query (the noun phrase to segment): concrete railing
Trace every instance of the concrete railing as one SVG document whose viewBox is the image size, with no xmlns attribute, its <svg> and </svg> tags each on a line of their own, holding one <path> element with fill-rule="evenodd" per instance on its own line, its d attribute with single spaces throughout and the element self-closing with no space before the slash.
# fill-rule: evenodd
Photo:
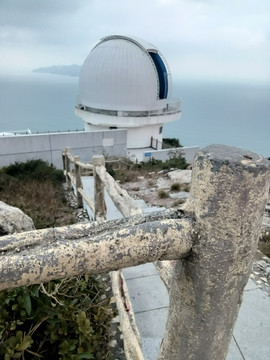
<svg viewBox="0 0 270 360">
<path fill-rule="evenodd" d="M 141 214 L 114 221 L 95 222 L 58 228 L 41 230 L 0 237 L 0 289 L 4 289 L 44 282 L 54 279 L 84 274 L 95 274 L 159 260 L 175 260 L 174 272 L 170 290 L 170 303 L 167 324 L 158 359 L 183 360 L 225 360 L 234 326 L 242 300 L 243 289 L 248 280 L 253 258 L 256 250 L 264 211 L 269 191 L 270 173 L 268 162 L 256 154 L 235 148 L 223 146 L 210 146 L 198 152 L 194 161 L 191 190 L 191 197 L 183 208 L 149 215 Z M 97 157 L 93 164 L 93 171 L 99 181 L 106 181 L 101 158 Z M 96 190 L 96 200 L 100 201 L 103 189 L 99 183 Z M 95 206 L 98 216 L 103 217 L 102 207 Z M 71 169 L 65 168 L 68 174 Z"/>
<path fill-rule="evenodd" d="M 66 181 L 68 188 L 72 188 L 72 184 L 75 188 L 75 192 L 77 197 L 77 201 L 78 207 L 82 207 L 83 203 L 83 198 L 86 203 L 90 208 L 94 210 L 95 206 L 94 202 L 90 199 L 88 195 L 84 192 L 81 177 L 83 175 L 93 175 L 93 165 L 89 163 L 81 162 L 79 156 L 72 156 L 68 147 L 62 153 L 63 169 L 66 177 Z"/>
<path fill-rule="evenodd" d="M 167 100 L 166 101 L 162 100 L 164 106 L 159 109 L 149 110 L 135 111 L 129 110 L 131 111 L 124 110 L 120 111 L 116 110 L 108 110 L 95 108 L 86 106 L 81 103 L 80 97 L 77 97 L 77 102 L 76 109 L 82 110 L 93 113 L 102 115 L 106 115 L 120 117 L 140 117 L 165 116 L 173 114 L 177 114 L 181 112 L 181 104 L 180 100 L 175 99 Z"/>
<path fill-rule="evenodd" d="M 75 156 L 75 157 L 70 154 L 69 149 L 65 149 L 62 154 L 64 173 L 66 177 L 66 181 L 69 188 L 73 185 L 75 188 L 75 192 L 77 195 L 77 203 L 80 208 L 83 204 L 83 199 L 93 212 L 95 220 L 106 220 L 106 206 L 104 194 L 104 187 L 106 187 L 108 193 L 117 208 L 124 217 L 128 217 L 142 214 L 142 211 L 134 199 L 130 197 L 126 190 L 122 189 L 109 173 L 106 171 L 105 164 L 105 159 L 103 155 L 93 156 L 93 164 L 80 162 L 79 157 Z M 90 199 L 89 197 L 83 189 L 83 186 L 81 176 L 90 174 L 94 176 L 94 200 Z M 111 160 L 108 162 L 112 163 L 117 161 Z"/>
</svg>

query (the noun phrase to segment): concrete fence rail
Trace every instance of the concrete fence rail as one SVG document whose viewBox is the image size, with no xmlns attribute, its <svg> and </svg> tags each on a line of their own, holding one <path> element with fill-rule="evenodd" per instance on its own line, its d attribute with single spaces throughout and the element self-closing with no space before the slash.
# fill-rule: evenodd
<svg viewBox="0 0 270 360">
<path fill-rule="evenodd" d="M 47 281 L 55 278 L 114 270 L 161 259 L 175 259 L 174 272 L 170 290 L 170 303 L 167 324 L 159 355 L 159 360 L 225 360 L 234 326 L 242 300 L 243 290 L 250 274 L 252 262 L 257 246 L 264 211 L 268 195 L 270 178 L 269 163 L 260 156 L 245 150 L 224 146 L 210 146 L 198 152 L 193 163 L 191 197 L 183 207 L 175 211 L 167 211 L 147 216 L 135 211 L 132 217 L 133 205 L 127 207 L 129 210 L 123 220 L 110 221 L 98 221 L 85 225 L 74 225 L 67 227 L 43 230 L 8 236 L 0 238 L 1 251 L 0 262 L 0 285 L 1 289 Z M 113 188 L 112 195 L 119 190 L 117 186 L 111 184 L 112 179 L 105 174 L 101 158 L 97 157 L 93 162 L 93 174 L 96 179 L 95 208 L 95 217 L 100 220 L 105 216 L 104 202 L 104 183 Z M 67 177 L 70 172 L 68 164 L 64 161 Z M 79 159 L 73 158 L 78 167 Z M 74 175 L 75 183 L 80 184 Z M 115 195 L 116 203 L 120 196 Z"/>
<path fill-rule="evenodd" d="M 0 290 L 21 286 L 25 286 L 57 279 L 86 274 L 99 274 L 157 260 L 175 260 L 187 255 L 191 248 L 192 242 L 192 220 L 178 217 L 170 211 L 168 214 L 135 218 L 131 218 L 125 222 L 114 221 L 101 223 L 80 224 L 50 229 L 31 231 L 0 238 L 0 249 L 1 253 L 0 268 Z"/>
<path fill-rule="evenodd" d="M 66 176 L 67 185 L 71 188 L 74 184 L 76 190 L 78 206 L 82 206 L 83 198 L 94 214 L 94 219 L 101 221 L 106 219 L 106 207 L 104 193 L 104 187 L 106 187 L 108 193 L 117 208 L 124 217 L 128 217 L 142 214 L 142 211 L 134 199 L 130 197 L 126 190 L 122 189 L 119 185 L 106 170 L 105 163 L 105 159 L 103 155 L 97 155 L 93 156 L 93 163 L 91 164 L 81 162 L 79 157 L 71 155 L 69 150 L 67 147 L 62 154 L 64 172 Z M 85 170 L 90 170 L 90 172 L 94 177 L 94 194 L 95 199 L 94 200 L 89 199 L 88 195 L 84 192 L 81 177 L 85 174 Z M 120 158 L 117 162 L 121 162 Z M 109 161 L 111 164 L 112 160 Z M 88 171 L 87 175 L 89 175 Z"/>
</svg>

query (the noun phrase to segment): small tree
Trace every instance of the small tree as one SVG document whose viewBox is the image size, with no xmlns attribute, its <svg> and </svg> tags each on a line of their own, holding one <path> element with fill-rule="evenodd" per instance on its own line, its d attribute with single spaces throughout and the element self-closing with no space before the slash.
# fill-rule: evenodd
<svg viewBox="0 0 270 360">
<path fill-rule="evenodd" d="M 175 138 L 163 138 L 163 148 L 175 148 L 182 147 L 182 145 L 180 143 L 179 139 Z"/>
</svg>

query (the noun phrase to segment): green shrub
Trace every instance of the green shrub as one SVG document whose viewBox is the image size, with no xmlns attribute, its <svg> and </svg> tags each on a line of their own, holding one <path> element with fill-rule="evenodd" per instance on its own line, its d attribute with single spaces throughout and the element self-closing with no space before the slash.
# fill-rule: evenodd
<svg viewBox="0 0 270 360">
<path fill-rule="evenodd" d="M 113 314 L 109 303 L 111 298 L 104 296 L 106 283 L 94 277 L 82 276 L 64 280 L 53 281 L 42 285 L 35 285 L 28 287 L 22 287 L 0 292 L 0 358 L 5 360 L 16 359 L 28 360 L 41 358 L 53 360 L 88 359 L 109 359 L 108 342 L 108 330 Z"/>
<path fill-rule="evenodd" d="M 31 179 L 41 181 L 45 181 L 49 180 L 57 183 L 65 181 L 64 175 L 62 170 L 57 169 L 51 164 L 50 164 L 40 159 L 35 160 L 29 160 L 25 162 L 16 162 L 4 168 L 5 173 L 13 177 L 21 180 L 26 179 Z"/>
<path fill-rule="evenodd" d="M 13 359 L 30 360 L 44 359 L 57 360 L 98 359 L 96 360 L 111 359 L 108 350 L 108 337 L 110 324 L 113 312 L 109 303 L 110 299 L 106 293 L 107 282 L 103 282 L 97 277 L 82 276 L 69 279 L 52 281 L 45 284 L 18 288 L 0 292 L 0 359 L 7 360 Z M 0 199 L 11 205 L 19 207 L 33 219 L 37 228 L 65 225 L 75 222 L 75 218 L 64 197 L 64 189 L 62 185 L 63 176 L 61 171 L 46 163 L 41 160 L 36 160 L 25 163 L 16 163 L 4 168 L 0 169 Z"/>
<path fill-rule="evenodd" d="M 113 178 L 115 175 L 115 170 L 112 168 L 108 167 L 107 170 L 107 171 Z"/>
<path fill-rule="evenodd" d="M 170 155 L 170 159 L 164 162 L 151 158 L 150 161 L 133 164 L 127 167 L 113 170 L 108 166 L 106 166 L 108 172 L 113 176 L 116 181 L 117 179 L 121 183 L 132 181 L 136 181 L 138 176 L 146 176 L 150 172 L 157 172 L 163 170 L 169 170 L 173 168 L 176 169 L 186 169 L 189 164 L 185 160 L 180 152 L 172 152 Z"/>
<path fill-rule="evenodd" d="M 180 191 L 181 187 L 180 183 L 174 183 L 172 184 L 171 185 L 170 190 L 173 191 L 178 192 L 176 191 Z"/>
<path fill-rule="evenodd" d="M 158 195 L 160 199 L 164 199 L 169 197 L 168 192 L 167 192 L 164 190 L 159 190 L 158 193 Z"/>
<path fill-rule="evenodd" d="M 182 155 L 181 151 L 171 151 L 169 154 L 169 159 L 164 162 L 160 160 L 157 160 L 153 158 L 147 162 L 144 162 L 139 165 L 141 165 L 141 169 L 148 169 L 146 170 L 151 171 L 170 170 L 171 168 L 180 169 L 185 169 L 187 168 L 189 164 L 187 163 L 185 159 Z M 139 166 L 137 165 L 136 164 L 135 169 Z"/>
<path fill-rule="evenodd" d="M 166 161 L 163 164 L 162 169 L 166 170 L 175 169 L 185 169 L 187 168 L 189 164 L 187 163 L 185 159 L 182 155 L 181 151 L 177 150 L 178 151 L 171 151 L 169 155 L 170 158 Z"/>
<path fill-rule="evenodd" d="M 179 139 L 175 138 L 163 138 L 163 148 L 170 148 L 168 147 L 175 148 L 182 147 L 182 146 L 179 141 Z"/>
<path fill-rule="evenodd" d="M 18 179 L 15 178 L 5 173 L 6 172 L 2 169 L 0 169 L 0 192 L 4 190 L 13 185 L 13 186 L 17 186 L 18 184 Z M 2 198 L 1 200 L 3 201 Z"/>
</svg>

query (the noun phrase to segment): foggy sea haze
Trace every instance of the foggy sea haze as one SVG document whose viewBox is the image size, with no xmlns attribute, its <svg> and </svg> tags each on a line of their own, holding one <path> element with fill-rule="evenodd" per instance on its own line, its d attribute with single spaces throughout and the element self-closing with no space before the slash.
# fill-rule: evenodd
<svg viewBox="0 0 270 360">
<path fill-rule="evenodd" d="M 264 84 L 216 82 L 177 79 L 173 79 L 173 96 L 181 100 L 182 114 L 180 120 L 165 124 L 162 137 L 169 137 L 178 138 L 183 146 L 198 146 L 202 147 L 213 144 L 223 144 L 235 146 L 256 152 L 266 157 L 270 157 L 270 84 Z M 67 131 L 82 130 L 84 126 L 83 121 L 75 115 L 76 98 L 79 92 L 78 87 L 78 77 L 60 75 L 29 73 L 29 75 L 0 77 L 0 132 L 31 129 L 32 133 L 54 131 Z"/>
</svg>

